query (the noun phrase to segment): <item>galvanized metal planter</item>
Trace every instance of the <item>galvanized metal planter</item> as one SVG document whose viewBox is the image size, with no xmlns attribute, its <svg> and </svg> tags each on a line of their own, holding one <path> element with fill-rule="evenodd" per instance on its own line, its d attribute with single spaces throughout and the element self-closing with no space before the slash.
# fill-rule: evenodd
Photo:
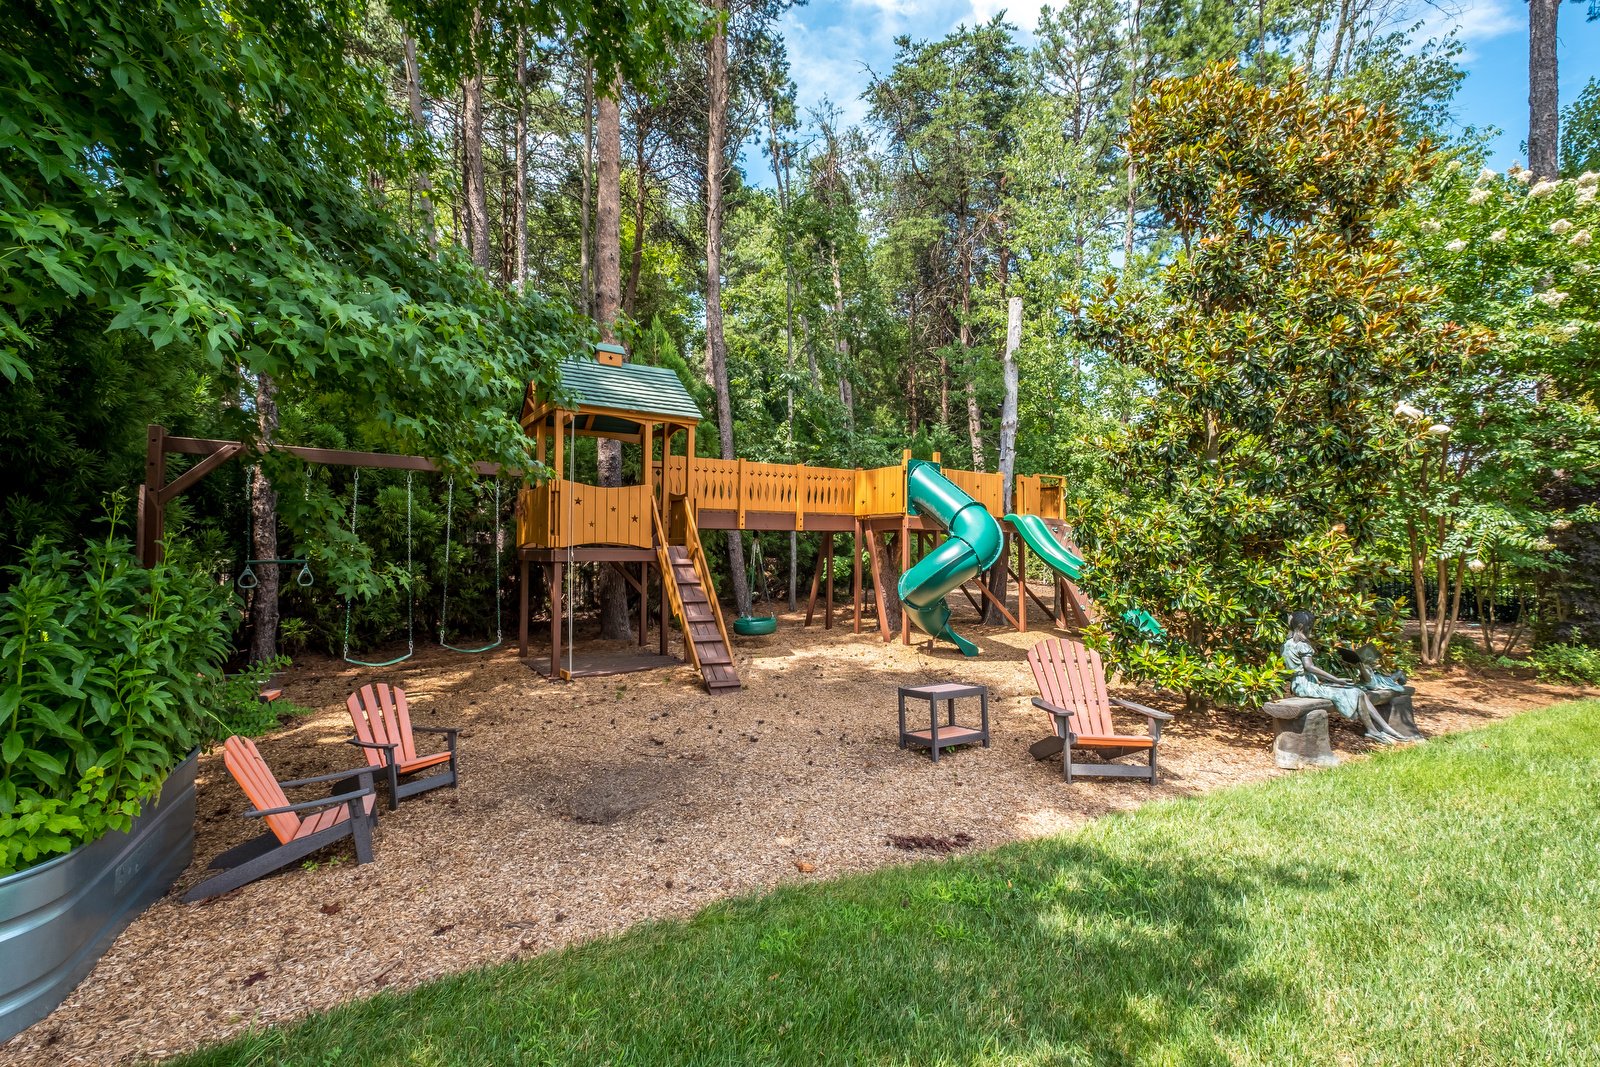
<svg viewBox="0 0 1600 1067">
<path fill-rule="evenodd" d="M 193 848 L 197 753 L 173 769 L 155 803 L 148 804 L 128 832 L 113 832 L 72 852 L 0 880 L 0 1020 L 0 1042 L 47 1016 L 91 969 L 123 929 L 150 904 L 161 897 L 189 863 Z"/>
</svg>

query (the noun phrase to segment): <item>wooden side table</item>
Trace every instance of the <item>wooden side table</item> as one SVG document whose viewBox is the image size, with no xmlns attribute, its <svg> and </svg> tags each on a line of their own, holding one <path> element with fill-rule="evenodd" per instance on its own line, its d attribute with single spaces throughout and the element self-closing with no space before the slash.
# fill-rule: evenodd
<svg viewBox="0 0 1600 1067">
<path fill-rule="evenodd" d="M 987 686 L 952 683 L 940 683 L 921 686 L 899 688 L 899 747 L 917 746 L 930 749 L 933 761 L 938 762 L 941 749 L 979 741 L 986 749 L 990 744 Z M 980 702 L 981 727 L 975 728 L 957 724 L 955 714 L 955 700 L 977 696 Z M 907 730 L 906 703 L 908 698 L 929 701 L 929 725 L 927 729 Z M 941 700 L 946 703 L 946 721 L 941 725 L 938 705 Z"/>
</svg>

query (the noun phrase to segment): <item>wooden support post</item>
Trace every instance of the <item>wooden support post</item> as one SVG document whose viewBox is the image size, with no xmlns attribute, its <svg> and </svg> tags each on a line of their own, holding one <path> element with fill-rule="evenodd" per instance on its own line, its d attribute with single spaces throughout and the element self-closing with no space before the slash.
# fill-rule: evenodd
<svg viewBox="0 0 1600 1067">
<path fill-rule="evenodd" d="M 658 564 L 655 569 L 657 573 L 659 598 L 658 617 L 658 645 L 659 653 L 663 656 L 668 655 L 669 647 L 669 598 L 666 586 L 667 577 Z"/>
<path fill-rule="evenodd" d="M 797 533 L 804 531 L 804 509 L 807 499 L 807 469 L 805 463 L 797 464 L 796 477 L 796 486 L 794 528 Z"/>
<path fill-rule="evenodd" d="M 1027 633 L 1027 600 L 1030 593 L 1027 583 L 1028 570 L 1027 549 L 1026 542 L 1020 536 L 1015 538 L 1018 562 L 1017 572 L 1019 593 L 1018 602 L 1018 632 Z"/>
<path fill-rule="evenodd" d="M 824 622 L 824 629 L 831 629 L 833 623 L 834 609 L 834 531 L 828 531 L 825 536 L 826 568 L 826 600 Z"/>
<path fill-rule="evenodd" d="M 863 521 L 868 541 L 868 555 L 874 586 L 874 596 L 879 634 L 885 643 L 894 639 L 887 622 L 887 608 L 884 598 L 884 584 L 879 555 L 885 549 L 879 540 L 880 534 L 869 522 Z"/>
<path fill-rule="evenodd" d="M 852 542 L 852 590 L 853 634 L 860 634 L 862 618 L 862 598 L 861 531 L 862 524 L 860 519 L 856 518 L 853 523 Z"/>
<path fill-rule="evenodd" d="M 649 604 L 648 565 L 642 562 L 638 565 L 639 571 L 638 591 L 639 595 L 639 612 L 638 616 L 639 626 L 638 643 L 641 648 L 646 647 L 648 632 L 648 608 Z"/>
<path fill-rule="evenodd" d="M 520 605 L 519 628 L 519 657 L 525 660 L 528 656 L 530 610 L 530 592 L 529 588 L 530 566 L 528 560 L 521 560 L 519 570 L 519 599 Z"/>
<path fill-rule="evenodd" d="M 810 586 L 805 621 L 804 625 L 808 627 L 812 624 L 825 561 L 822 553 L 819 549 Z"/>
<path fill-rule="evenodd" d="M 737 529 L 743 531 L 746 527 L 747 474 L 745 460 L 741 458 L 736 460 L 736 505 Z"/>
<path fill-rule="evenodd" d="M 549 597 L 551 620 L 550 665 L 550 680 L 556 680 L 561 677 L 561 627 L 563 611 L 564 575 L 565 567 L 564 563 L 554 563 L 549 565 L 550 582 L 549 587 Z"/>
<path fill-rule="evenodd" d="M 647 499 L 653 494 L 654 483 L 653 464 L 653 445 L 654 423 L 644 423 L 641 428 L 642 438 L 641 477 Z M 662 474 L 664 481 L 665 475 L 664 468 Z"/>
<path fill-rule="evenodd" d="M 902 515 L 900 537 L 900 568 L 902 577 L 909 571 L 911 564 L 911 545 L 909 515 Z M 900 634 L 902 643 L 908 647 L 911 643 L 909 615 L 902 609 L 901 614 Z M 909 462 L 910 450 L 906 449 L 905 454 L 906 461 Z"/>
</svg>

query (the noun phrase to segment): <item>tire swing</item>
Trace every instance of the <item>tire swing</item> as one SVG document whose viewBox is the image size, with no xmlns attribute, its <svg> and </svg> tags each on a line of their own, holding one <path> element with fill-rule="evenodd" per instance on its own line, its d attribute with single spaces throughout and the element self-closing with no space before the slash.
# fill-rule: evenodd
<svg viewBox="0 0 1600 1067">
<path fill-rule="evenodd" d="M 415 652 L 414 633 L 414 611 L 412 513 L 413 505 L 412 474 L 408 471 L 406 483 L 406 574 L 408 629 L 408 651 L 403 655 L 382 662 L 371 662 L 353 658 L 350 653 L 350 643 L 353 596 L 347 595 L 345 599 L 345 617 L 342 656 L 345 662 L 361 667 L 378 668 L 392 666 L 412 658 Z M 355 470 L 351 509 L 351 533 L 353 538 L 358 538 L 359 466 Z"/>
<path fill-rule="evenodd" d="M 440 646 L 450 651 L 462 654 L 476 654 L 488 652 L 500 646 L 503 641 L 502 610 L 500 584 L 500 539 L 501 490 L 499 478 L 494 479 L 495 522 L 493 527 L 496 537 L 494 554 L 495 638 L 493 642 L 477 648 L 463 648 L 450 644 L 446 639 L 450 566 L 451 538 L 453 519 L 453 476 L 447 481 L 447 519 L 446 523 L 441 605 L 438 628 Z"/>
<path fill-rule="evenodd" d="M 741 615 L 734 620 L 733 629 L 737 635 L 746 637 L 771 635 L 777 630 L 777 618 L 775 614 L 767 615 Z M 764 572 L 761 566 L 761 554 L 759 533 L 752 537 L 752 549 L 749 576 L 749 584 L 754 585 L 754 577 L 759 574 L 763 575 L 762 584 L 764 588 Z M 743 536 L 735 532 L 736 536 Z"/>
</svg>

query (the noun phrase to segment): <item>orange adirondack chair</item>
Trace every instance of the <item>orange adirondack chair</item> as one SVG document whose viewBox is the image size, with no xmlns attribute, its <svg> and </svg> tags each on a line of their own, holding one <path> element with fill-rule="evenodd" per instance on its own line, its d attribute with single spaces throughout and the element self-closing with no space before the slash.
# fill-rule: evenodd
<svg viewBox="0 0 1600 1067">
<path fill-rule="evenodd" d="M 359 864 L 372 861 L 372 827 L 375 821 L 373 770 L 365 767 L 302 779 L 278 782 L 251 740 L 235 735 L 224 742 L 224 763 L 253 807 L 243 816 L 264 818 L 269 831 L 218 856 L 209 867 L 223 871 L 191 889 L 182 899 L 187 903 L 226 893 L 295 862 L 305 856 L 348 836 L 353 839 Z M 285 789 L 333 781 L 354 782 L 355 787 L 323 799 L 290 804 Z"/>
<path fill-rule="evenodd" d="M 1108 694 L 1100 654 L 1073 640 L 1051 638 L 1034 645 L 1027 657 L 1041 695 L 1031 702 L 1049 715 L 1055 735 L 1030 745 L 1030 753 L 1039 760 L 1062 754 L 1064 775 L 1069 785 L 1075 774 L 1094 777 L 1146 777 L 1154 785 L 1157 775 L 1157 754 L 1162 723 L 1174 716 Z M 1148 736 L 1117 734 L 1111 718 L 1110 705 L 1114 704 L 1144 716 L 1148 723 Z M 1073 764 L 1073 749 L 1093 750 L 1108 760 L 1142 751 L 1148 753 L 1148 766 L 1113 763 Z"/>
<path fill-rule="evenodd" d="M 356 734 L 348 743 L 362 748 L 371 767 L 385 772 L 389 788 L 389 806 L 392 811 L 402 798 L 443 786 L 455 787 L 458 783 L 457 738 L 460 728 L 414 726 L 410 719 L 406 694 L 402 689 L 379 683 L 362 687 L 348 698 L 347 702 Z M 413 732 L 445 734 L 447 751 L 418 756 L 414 745 Z M 445 772 L 402 783 L 399 779 L 448 763 Z"/>
</svg>

